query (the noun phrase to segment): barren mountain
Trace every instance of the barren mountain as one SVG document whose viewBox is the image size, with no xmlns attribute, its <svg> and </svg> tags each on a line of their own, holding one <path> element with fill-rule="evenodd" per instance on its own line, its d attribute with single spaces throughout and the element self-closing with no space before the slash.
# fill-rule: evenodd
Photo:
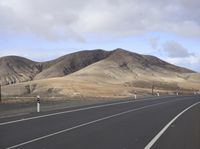
<svg viewBox="0 0 200 149">
<path fill-rule="evenodd" d="M 66 55 L 54 60 L 47 62 L 42 63 L 42 68 L 43 68 L 42 72 L 36 75 L 34 79 L 40 79 L 56 77 L 61 77 L 69 74 L 79 70 L 89 65 L 105 58 L 109 55 L 109 52 L 108 52 L 101 50 L 95 50 L 91 51 L 82 51 Z"/>
<path fill-rule="evenodd" d="M 76 78 L 85 82 L 89 82 L 101 84 L 105 84 L 120 85 L 127 88 L 123 90 L 125 90 L 125 94 L 129 94 L 133 88 L 148 89 L 152 89 L 152 82 L 157 90 L 176 91 L 181 89 L 185 90 L 200 89 L 200 74 L 188 69 L 180 67 L 170 64 L 155 57 L 146 55 L 142 55 L 135 53 L 123 50 L 124 49 L 117 49 L 112 52 L 108 57 L 81 70 L 67 77 L 70 78 L 71 76 L 71 79 Z"/>
<path fill-rule="evenodd" d="M 57 59 L 51 61 L 45 62 L 35 62 L 25 58 L 16 56 L 9 56 L 0 58 L 0 81 L 1 81 L 3 85 L 11 84 L 33 80 L 56 77 L 61 77 L 67 75 L 83 68 L 91 64 L 103 59 L 109 55 L 109 52 L 108 52 L 101 50 L 95 50 L 91 51 L 82 51 L 63 56 Z"/>
<path fill-rule="evenodd" d="M 28 59 L 22 57 L 14 56 L 6 56 L 8 57 L 4 57 L 0 58 L 0 81 L 1 81 L 3 85 L 10 84 L 27 81 L 32 80 L 36 74 L 40 72 L 40 65 L 37 65 L 37 63 Z"/>
<path fill-rule="evenodd" d="M 4 95 L 9 95 L 38 94 L 48 96 L 64 95 L 72 97 L 76 96 L 87 97 L 123 97 L 132 96 L 135 91 L 142 93 L 150 93 L 153 85 L 155 90 L 164 93 L 173 93 L 177 91 L 185 91 L 190 92 L 200 89 L 200 74 L 188 69 L 176 66 L 168 63 L 158 58 L 151 56 L 138 54 L 121 49 L 117 49 L 110 52 L 100 50 L 90 51 L 84 51 L 64 56 L 58 59 L 40 64 L 42 67 L 42 71 L 36 74 L 34 79 L 40 79 L 29 82 L 21 83 L 5 86 L 3 88 Z M 12 93 L 7 93 L 6 90 L 12 90 Z"/>
<path fill-rule="evenodd" d="M 99 79 L 99 82 L 105 81 L 108 82 L 118 83 L 119 82 L 123 83 L 128 82 L 148 81 L 152 81 L 152 79 L 160 81 L 167 79 L 171 79 L 182 78 L 180 77 L 186 74 L 190 75 L 196 72 L 193 71 L 185 68 L 184 68 L 173 65 L 161 60 L 158 58 L 151 56 L 146 55 L 142 55 L 135 53 L 123 50 L 124 49 L 118 49 L 113 51 L 112 51 L 110 55 L 106 58 L 89 66 L 82 69 L 71 75 L 69 76 L 74 77 L 78 77 L 83 79 L 83 78 L 91 80 L 91 78 L 95 78 L 95 80 Z M 134 85 L 138 84 L 139 83 L 135 83 Z"/>
</svg>

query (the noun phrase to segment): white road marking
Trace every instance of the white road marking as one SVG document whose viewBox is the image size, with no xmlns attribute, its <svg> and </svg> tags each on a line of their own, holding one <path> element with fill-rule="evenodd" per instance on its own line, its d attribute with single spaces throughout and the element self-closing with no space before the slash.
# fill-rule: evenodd
<svg viewBox="0 0 200 149">
<path fill-rule="evenodd" d="M 187 111 L 198 104 L 200 104 L 200 102 L 198 102 L 190 106 L 184 110 L 171 120 L 158 134 L 148 143 L 144 149 L 150 149 L 156 142 L 164 133 L 179 117 Z"/>
<path fill-rule="evenodd" d="M 132 102 L 134 101 L 127 101 L 123 102 L 120 102 L 108 104 L 100 105 L 89 107 L 88 107 L 77 109 L 64 111 L 55 113 L 47 114 L 33 117 L 20 119 L 12 121 L 11 121 L 0 123 L 0 126 L 8 124 L 16 123 L 18 122 L 31 120 L 41 118 L 52 116 L 57 115 L 69 113 L 80 111 L 92 109 L 96 109 L 97 108 L 110 106 L 123 104 Z"/>
<path fill-rule="evenodd" d="M 89 107 L 88 107 L 77 109 L 64 111 L 55 113 L 47 114 L 33 117 L 25 118 L 11 121 L 0 123 L 0 126 L 14 123 L 25 121 L 36 119 L 47 117 L 52 116 L 63 114 L 70 113 L 74 112 L 87 110 L 92 109 L 100 108 L 102 107 L 106 107 L 110 106 L 123 104 L 128 103 L 132 103 L 136 101 L 140 101 L 151 100 L 158 100 L 156 99 L 147 99 L 149 98 L 145 99 L 136 100 L 132 101 L 134 100 L 128 101 L 119 102 L 113 103 L 100 105 Z M 161 99 L 165 98 L 164 96 L 163 98 L 159 98 Z"/>
<path fill-rule="evenodd" d="M 185 99 L 178 99 L 176 100 L 163 102 L 155 104 L 149 105 L 142 107 L 126 111 L 119 113 L 109 116 L 105 117 L 95 120 L 85 123 L 69 128 L 53 133 L 40 137 L 24 142 L 10 147 L 5 148 L 7 149 L 11 149 L 26 145 L 40 140 L 54 136 L 59 134 L 73 130 L 81 127 L 89 125 L 95 123 L 105 120 L 110 119 L 114 117 L 120 116 L 131 112 L 137 111 L 148 108 L 160 105 L 167 103 L 176 102 L 174 101 L 183 100 Z"/>
</svg>

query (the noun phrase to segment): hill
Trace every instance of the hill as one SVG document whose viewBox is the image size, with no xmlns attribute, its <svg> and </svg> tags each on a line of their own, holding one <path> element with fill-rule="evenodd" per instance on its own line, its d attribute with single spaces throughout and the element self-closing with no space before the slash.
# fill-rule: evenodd
<svg viewBox="0 0 200 149">
<path fill-rule="evenodd" d="M 47 78 L 57 77 L 61 77 L 67 75 L 83 68 L 108 56 L 109 54 L 110 53 L 102 50 L 94 50 L 92 51 L 82 51 L 66 55 L 54 60 L 46 62 L 35 62 L 31 60 L 22 57 L 16 56 L 9 56 L 0 58 L 0 81 L 1 81 L 3 85 L 5 85 L 23 82 Z"/>
<path fill-rule="evenodd" d="M 39 64 L 38 63 L 25 58 L 16 56 L 6 56 L 8 57 L 4 57 L 0 58 L 0 81 L 1 81 L 3 85 L 11 84 L 28 81 L 33 79 L 37 73 L 39 73 L 41 70 L 41 68 Z"/>
<path fill-rule="evenodd" d="M 200 89 L 200 74 L 188 69 L 176 66 L 168 63 L 156 57 L 147 55 L 142 55 L 121 49 L 117 49 L 110 52 L 99 50 L 78 52 L 71 55 L 67 55 L 58 59 L 40 64 L 42 65 L 42 71 L 36 74 L 33 81 L 8 85 L 3 87 L 4 95 L 22 95 L 29 94 L 34 95 L 38 94 L 46 96 L 56 96 L 83 97 L 123 97 L 132 96 L 135 91 L 142 94 L 151 93 L 152 86 L 154 86 L 155 90 L 164 93 L 172 93 L 179 91 L 191 92 Z M 6 90 L 12 90 L 12 93 L 6 93 Z M 68 70 L 66 74 L 63 70 Z M 62 66 L 66 66 L 67 69 Z"/>
<path fill-rule="evenodd" d="M 34 79 L 43 79 L 47 78 L 60 77 L 70 74 L 83 68 L 89 65 L 105 58 L 109 55 L 109 52 L 108 52 L 101 50 L 94 50 L 92 51 L 82 51 L 66 55 L 54 60 L 47 62 L 42 63 L 43 70 L 38 74 L 36 75 Z"/>
</svg>

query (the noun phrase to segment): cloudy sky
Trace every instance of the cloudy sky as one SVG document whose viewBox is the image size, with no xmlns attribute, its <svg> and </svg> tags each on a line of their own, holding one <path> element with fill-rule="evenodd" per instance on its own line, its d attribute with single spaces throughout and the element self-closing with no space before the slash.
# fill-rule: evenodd
<svg viewBox="0 0 200 149">
<path fill-rule="evenodd" d="M 112 50 L 116 48 L 122 48 L 143 54 L 151 54 L 177 65 L 190 68 L 200 72 L 200 0 L 110 0 L 0 0 L 0 56 L 13 55 L 25 56 L 37 61 L 45 61 L 69 53 L 81 50 L 99 49 Z"/>
</svg>

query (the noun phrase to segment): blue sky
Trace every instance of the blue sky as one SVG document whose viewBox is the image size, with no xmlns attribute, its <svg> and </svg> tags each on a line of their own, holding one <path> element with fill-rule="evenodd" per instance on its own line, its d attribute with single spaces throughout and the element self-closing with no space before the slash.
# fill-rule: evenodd
<svg viewBox="0 0 200 149">
<path fill-rule="evenodd" d="M 100 1 L 94 0 L 73 0 L 73 2 L 69 0 L 0 0 L 0 56 L 17 55 L 26 57 L 36 61 L 46 61 L 70 53 L 82 50 L 102 49 L 111 50 L 118 48 L 123 48 L 127 50 L 143 54 L 154 55 L 164 60 L 174 64 L 192 69 L 200 72 L 200 12 L 198 11 L 200 4 L 198 0 L 174 0 L 173 3 L 169 0 L 162 1 L 156 0 L 150 2 L 149 0 L 104 0 Z"/>
</svg>

